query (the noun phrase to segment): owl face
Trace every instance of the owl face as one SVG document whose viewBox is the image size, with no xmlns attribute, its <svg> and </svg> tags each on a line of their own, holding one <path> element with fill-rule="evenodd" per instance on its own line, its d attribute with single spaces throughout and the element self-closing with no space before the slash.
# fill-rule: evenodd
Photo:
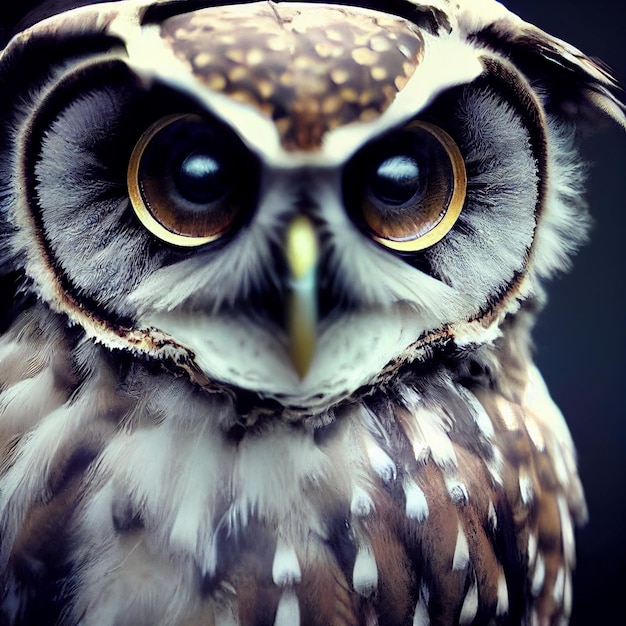
<svg viewBox="0 0 626 626">
<path fill-rule="evenodd" d="M 25 104 L 11 114 L 13 129 L 4 132 L 1 168 L 8 173 L 6 263 L 21 266 L 42 300 L 103 343 L 164 364 L 203 384 L 241 388 L 289 407 L 325 407 L 400 371 L 404 364 L 494 341 L 507 317 L 541 294 L 537 281 L 564 265 L 562 250 L 575 246 L 584 232 L 584 219 L 572 220 L 579 208 L 578 171 L 564 155 L 572 150 L 564 109 L 572 110 L 567 80 L 588 81 L 578 108 L 602 101 L 605 109 L 617 111 L 609 78 L 588 60 L 515 18 L 496 2 L 427 5 L 405 3 L 394 15 L 368 9 L 306 3 L 257 3 L 218 7 L 182 2 L 113 2 L 80 8 L 40 22 L 12 41 L 1 57 Z M 545 97 L 542 82 L 558 76 L 559 88 Z M 525 45 L 532 38 L 542 43 L 531 54 Z M 28 62 L 34 58 L 50 59 L 45 67 Z M 551 181 L 566 181 L 566 191 Z"/>
</svg>

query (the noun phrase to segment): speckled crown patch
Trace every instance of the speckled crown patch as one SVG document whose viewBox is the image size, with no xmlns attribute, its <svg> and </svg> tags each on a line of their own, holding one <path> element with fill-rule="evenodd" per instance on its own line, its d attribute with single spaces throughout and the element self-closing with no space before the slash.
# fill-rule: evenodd
<svg viewBox="0 0 626 626">
<path fill-rule="evenodd" d="M 424 41 L 417 27 L 404 19 L 373 11 L 354 11 L 347 7 L 292 4 L 257 3 L 205 9 L 169 18 L 162 24 L 161 35 L 178 58 L 188 62 L 195 76 L 210 89 L 256 107 L 275 121 L 284 148 L 288 150 L 314 150 L 320 147 L 324 133 L 355 121 L 369 121 L 382 114 L 411 77 L 423 57 Z"/>
</svg>

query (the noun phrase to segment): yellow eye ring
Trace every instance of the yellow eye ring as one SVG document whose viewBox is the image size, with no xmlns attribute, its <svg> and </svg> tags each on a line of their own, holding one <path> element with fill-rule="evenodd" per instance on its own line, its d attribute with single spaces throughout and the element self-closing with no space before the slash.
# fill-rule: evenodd
<svg viewBox="0 0 626 626">
<path fill-rule="evenodd" d="M 147 230 L 164 242 L 178 247 L 198 247 L 217 240 L 239 223 L 245 209 L 249 209 L 250 193 L 254 186 L 254 179 L 245 178 L 250 183 L 244 187 L 239 184 L 242 172 L 251 173 L 246 167 L 250 162 L 250 157 L 232 132 L 195 114 L 180 114 L 163 117 L 149 127 L 138 140 L 131 154 L 127 171 L 127 184 L 130 201 L 137 218 Z"/>
<path fill-rule="evenodd" d="M 365 199 L 362 209 L 363 218 L 373 240 L 389 249 L 406 253 L 416 252 L 428 248 L 440 241 L 451 229 L 456 222 L 463 208 L 466 196 L 467 178 L 464 160 L 458 147 L 450 135 L 438 126 L 422 121 L 413 121 L 403 129 L 403 135 L 418 131 L 426 134 L 436 141 L 437 149 L 442 149 L 446 160 L 441 166 L 449 167 L 449 177 L 444 180 L 434 182 L 438 185 L 449 180 L 450 185 L 442 191 L 438 189 L 428 201 L 426 212 L 416 204 L 414 214 L 408 212 L 406 217 L 391 216 L 398 222 L 394 223 L 375 203 Z M 406 235 L 398 236 L 394 232 L 407 226 L 414 228 Z"/>
</svg>

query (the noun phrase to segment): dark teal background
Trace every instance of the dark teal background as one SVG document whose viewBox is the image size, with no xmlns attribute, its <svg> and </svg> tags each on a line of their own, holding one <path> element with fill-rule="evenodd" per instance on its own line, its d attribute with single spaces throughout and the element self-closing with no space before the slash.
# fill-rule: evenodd
<svg viewBox="0 0 626 626">
<path fill-rule="evenodd" d="M 587 196 L 594 219 L 591 241 L 575 258 L 573 271 L 549 285 L 550 300 L 535 329 L 536 359 L 554 398 L 565 414 L 578 450 L 581 473 L 590 511 L 590 523 L 578 533 L 578 565 L 574 581 L 574 611 L 571 626 L 597 626 L 626 624 L 626 320 L 624 300 L 626 284 L 626 133 L 616 125 L 609 125 L 603 132 L 584 143 L 583 153 L 590 166 Z M 508 0 L 503 3 L 527 20 L 608 64 L 624 85 L 626 80 L 626 20 L 624 0 Z"/>
</svg>

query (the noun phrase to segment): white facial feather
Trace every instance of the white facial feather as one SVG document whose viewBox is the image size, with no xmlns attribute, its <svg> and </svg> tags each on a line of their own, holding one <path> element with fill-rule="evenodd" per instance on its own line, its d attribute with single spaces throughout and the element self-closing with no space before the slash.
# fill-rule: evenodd
<svg viewBox="0 0 626 626">
<path fill-rule="evenodd" d="M 590 220 L 586 210 L 583 187 L 586 177 L 586 167 L 581 161 L 574 144 L 574 129 L 553 118 L 548 118 L 547 128 L 548 138 L 548 173 L 546 207 L 535 236 L 533 267 L 538 277 L 543 279 L 570 268 L 572 254 L 586 241 Z"/>
</svg>

